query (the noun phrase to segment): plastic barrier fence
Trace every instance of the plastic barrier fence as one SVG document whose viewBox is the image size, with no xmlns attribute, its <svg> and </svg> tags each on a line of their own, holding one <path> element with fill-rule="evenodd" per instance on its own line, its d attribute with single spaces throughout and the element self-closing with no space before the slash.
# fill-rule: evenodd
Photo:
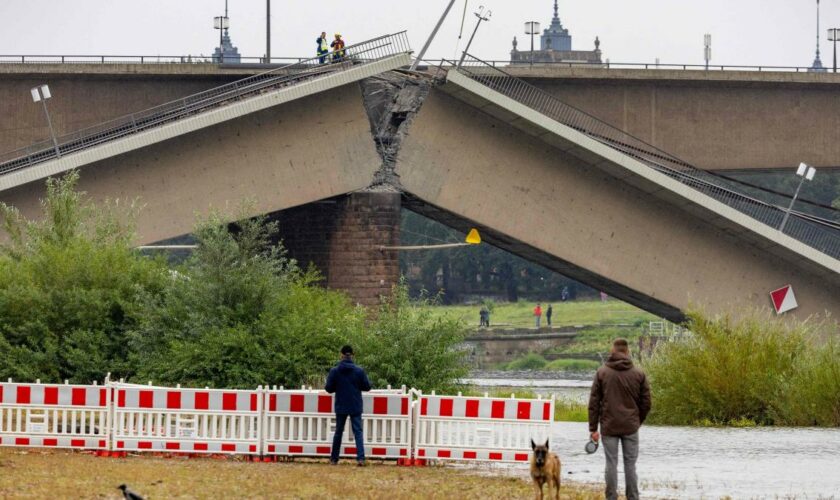
<svg viewBox="0 0 840 500">
<path fill-rule="evenodd" d="M 0 446 L 45 447 L 108 450 L 110 422 L 109 418 L 110 394 L 106 387 L 93 385 L 22 384 L 9 382 L 0 384 Z"/>
<path fill-rule="evenodd" d="M 0 383 L 0 446 L 53 447 L 115 451 L 118 455 L 129 451 L 250 455 L 326 457 L 330 455 L 335 424 L 333 396 L 321 391 L 305 390 L 222 390 L 154 387 L 110 382 L 107 386 Z M 549 435 L 554 411 L 554 400 L 425 395 L 413 389 L 408 393 L 403 389 L 365 392 L 363 424 L 366 456 L 370 458 L 398 459 L 524 462 L 529 460 L 531 439 L 542 441 Z M 354 458 L 356 451 L 352 429 L 348 421 L 340 456 Z"/>
<path fill-rule="evenodd" d="M 544 441 L 549 435 L 554 412 L 554 400 L 505 399 L 482 397 L 420 395 L 415 405 L 415 459 L 517 462 L 528 462 L 531 450 L 530 441 Z"/>
<path fill-rule="evenodd" d="M 261 389 L 250 391 L 170 388 L 115 385 L 115 398 L 113 436 L 113 451 L 145 451 L 226 454 L 259 454 L 261 439 Z"/>
<path fill-rule="evenodd" d="M 263 455 L 326 457 L 330 455 L 335 424 L 333 396 L 324 392 L 314 391 L 273 391 L 266 391 L 265 408 L 263 426 L 264 432 Z M 411 396 L 405 392 L 395 394 L 393 390 L 379 393 L 364 393 L 363 398 L 363 431 L 366 456 L 370 458 L 383 458 L 398 459 L 410 457 L 411 430 L 410 408 Z M 356 449 L 350 423 L 348 418 L 341 453 L 342 457 L 355 457 Z"/>
</svg>

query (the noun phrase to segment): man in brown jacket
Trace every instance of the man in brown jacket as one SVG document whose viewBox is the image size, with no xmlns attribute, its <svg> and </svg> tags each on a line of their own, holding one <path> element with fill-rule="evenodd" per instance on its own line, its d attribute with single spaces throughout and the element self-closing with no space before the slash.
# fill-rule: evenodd
<svg viewBox="0 0 840 500">
<path fill-rule="evenodd" d="M 635 466 L 638 455 L 639 445 L 638 430 L 651 409 L 650 386 L 643 371 L 632 364 L 627 339 L 615 339 L 608 360 L 597 372 L 591 390 L 589 404 L 589 428 L 591 439 L 597 442 L 603 435 L 603 446 L 606 458 L 606 467 L 605 474 L 606 488 L 605 495 L 607 500 L 617 499 L 617 470 L 618 448 L 620 441 L 623 455 L 627 500 L 635 500 L 639 499 L 638 482 Z M 600 423 L 600 435 L 597 429 Z"/>
</svg>

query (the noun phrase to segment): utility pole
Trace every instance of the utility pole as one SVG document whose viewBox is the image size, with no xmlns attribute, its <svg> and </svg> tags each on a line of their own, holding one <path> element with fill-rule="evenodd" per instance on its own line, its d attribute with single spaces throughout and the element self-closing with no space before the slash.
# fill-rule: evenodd
<svg viewBox="0 0 840 500">
<path fill-rule="evenodd" d="M 267 65 L 271 63 L 271 34 L 270 11 L 270 6 L 271 0 L 266 0 L 266 49 L 265 56 Z"/>
</svg>

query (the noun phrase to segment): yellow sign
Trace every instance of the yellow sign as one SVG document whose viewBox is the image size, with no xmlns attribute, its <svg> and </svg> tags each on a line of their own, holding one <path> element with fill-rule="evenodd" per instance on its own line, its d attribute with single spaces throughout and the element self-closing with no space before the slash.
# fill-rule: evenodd
<svg viewBox="0 0 840 500">
<path fill-rule="evenodd" d="M 476 245 L 481 243 L 481 238 L 477 229 L 473 228 L 469 231 L 465 241 L 469 244 Z"/>
</svg>

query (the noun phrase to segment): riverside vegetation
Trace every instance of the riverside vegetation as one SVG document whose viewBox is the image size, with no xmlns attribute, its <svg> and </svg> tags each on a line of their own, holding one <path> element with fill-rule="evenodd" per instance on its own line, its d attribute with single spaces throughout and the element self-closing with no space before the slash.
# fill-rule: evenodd
<svg viewBox="0 0 840 500">
<path fill-rule="evenodd" d="M 712 319 L 695 312 L 689 314 L 688 328 L 693 334 L 688 340 L 661 345 L 643 365 L 651 380 L 654 404 L 650 419 L 654 423 L 676 425 L 735 425 L 840 426 L 840 350 L 837 324 L 826 321 L 784 322 L 764 312 L 754 312 L 737 321 L 727 316 Z"/>
<path fill-rule="evenodd" d="M 293 386 L 321 383 L 343 343 L 352 343 L 375 386 L 404 385 L 445 391 L 467 372 L 462 352 L 455 347 L 464 339 L 464 327 L 458 320 L 429 314 L 428 300 L 410 301 L 405 286 L 397 286 L 373 314 L 352 304 L 347 295 L 318 286 L 319 275 L 312 269 L 301 269 L 275 242 L 278 227 L 259 218 L 244 218 L 229 226 L 230 218 L 216 213 L 198 222 L 194 232 L 198 247 L 184 263 L 173 267 L 162 258 L 145 256 L 133 248 L 133 222 L 139 211 L 136 205 L 110 201 L 97 207 L 75 188 L 79 175 L 74 172 L 60 179 L 49 179 L 39 221 L 26 220 L 14 207 L 0 205 L 0 214 L 8 241 L 0 249 L 0 379 L 87 382 L 103 379 L 107 373 L 133 381 L 247 389 L 262 384 Z"/>
</svg>

